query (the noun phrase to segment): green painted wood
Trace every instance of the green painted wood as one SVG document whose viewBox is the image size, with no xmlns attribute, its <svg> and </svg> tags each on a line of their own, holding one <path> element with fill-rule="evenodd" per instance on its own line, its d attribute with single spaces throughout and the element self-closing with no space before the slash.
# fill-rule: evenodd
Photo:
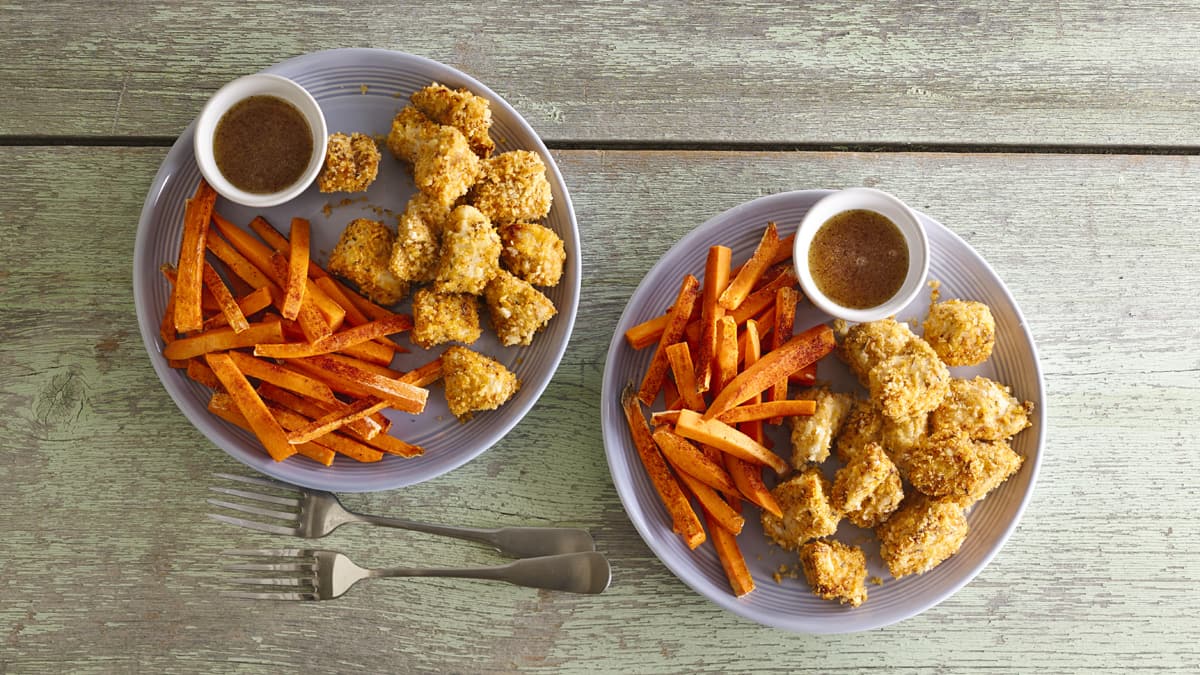
<svg viewBox="0 0 1200 675">
<path fill-rule="evenodd" d="M 832 144 L 913 143 L 1120 145 L 1194 145 L 1200 80 L 1200 8 L 1193 3 L 1117 3 L 1083 0 L 1042 3 L 676 3 L 395 2 L 364 0 L 307 6 L 219 1 L 181 3 L 6 2 L 0 5 L 0 20 L 8 29 L 0 47 L 0 80 L 8 93 L 0 103 L 0 136 L 177 136 L 220 84 L 296 55 L 336 47 L 367 46 L 407 51 L 445 62 L 477 77 L 512 102 L 546 140 L 563 143 L 616 142 Z"/>
<path fill-rule="evenodd" d="M 648 153 L 577 151 L 555 153 L 574 195 L 584 242 L 584 299 L 570 349 L 542 403 L 499 446 L 452 474 L 409 489 L 347 498 L 352 507 L 464 525 L 559 524 L 589 527 L 614 566 L 613 588 L 599 597 L 578 597 L 457 580 L 382 581 L 335 602 L 307 605 L 246 603 L 214 598 L 214 572 L 224 548 L 274 546 L 286 542 L 204 520 L 208 472 L 239 467 L 190 427 L 157 382 L 135 327 L 130 266 L 136 220 L 162 148 L 0 148 L 0 369 L 0 673 L 302 671 L 420 672 L 781 670 L 922 672 L 1196 670 L 1200 665 L 1200 515 L 1195 508 L 1200 312 L 1191 289 L 1200 288 L 1200 242 L 1193 236 L 1198 162 L 1191 157 L 807 153 Z M 941 606 L 899 625 L 859 635 L 818 637 L 784 634 L 724 613 L 686 588 L 651 555 L 626 518 L 608 477 L 598 423 L 601 370 L 610 333 L 637 281 L 673 241 L 707 218 L 746 199 L 790 188 L 877 185 L 934 215 L 978 249 L 1006 280 L 1030 321 L 1046 368 L 1050 427 L 1041 478 L 1024 519 L 1005 549 L 977 579 Z M 368 564 L 485 563 L 498 559 L 484 549 L 403 532 L 344 529 L 322 542 Z"/>
</svg>

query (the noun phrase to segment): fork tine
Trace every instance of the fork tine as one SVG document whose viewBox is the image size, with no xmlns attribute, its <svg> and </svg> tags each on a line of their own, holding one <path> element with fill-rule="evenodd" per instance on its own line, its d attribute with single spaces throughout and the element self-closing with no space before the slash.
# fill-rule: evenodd
<svg viewBox="0 0 1200 675">
<path fill-rule="evenodd" d="M 298 499 L 274 496 L 253 492 L 235 489 L 219 487 L 209 487 L 209 490 L 218 493 L 241 497 L 248 499 L 286 506 L 298 507 L 301 503 Z"/>
<path fill-rule="evenodd" d="M 314 585 L 312 580 L 308 578 L 236 578 L 229 581 L 235 584 L 271 586 L 304 587 L 308 590 L 312 590 Z"/>
<path fill-rule="evenodd" d="M 288 520 L 293 521 L 298 520 L 299 514 L 295 512 L 286 512 L 246 505 L 222 500 L 212 499 L 211 498 L 206 500 L 209 504 L 256 515 L 284 520 Z"/>
<path fill-rule="evenodd" d="M 320 599 L 315 593 L 297 593 L 293 592 L 285 593 L 276 592 L 272 593 L 259 593 L 235 591 L 221 591 L 220 595 L 224 597 L 255 600 L 305 601 L 312 601 Z"/>
<path fill-rule="evenodd" d="M 223 569 L 227 571 L 266 571 L 289 572 L 306 572 L 313 571 L 316 565 L 315 561 L 308 562 L 278 563 L 242 563 L 225 565 Z"/>
<path fill-rule="evenodd" d="M 299 535 L 300 527 L 287 527 L 262 523 L 245 519 L 218 514 L 208 513 L 207 517 L 224 523 L 246 528 L 275 534 L 290 535 Z M 262 555 L 269 555 L 267 552 Z"/>
<path fill-rule="evenodd" d="M 224 473 L 213 473 L 213 476 L 226 479 L 265 487 L 269 487 L 294 491 L 300 490 L 297 486 L 279 481 L 263 478 Z"/>
</svg>

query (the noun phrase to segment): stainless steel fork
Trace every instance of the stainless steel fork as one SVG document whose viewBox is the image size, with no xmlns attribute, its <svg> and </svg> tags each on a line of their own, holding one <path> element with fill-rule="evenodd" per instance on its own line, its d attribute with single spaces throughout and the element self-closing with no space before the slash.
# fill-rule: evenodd
<svg viewBox="0 0 1200 675">
<path fill-rule="evenodd" d="M 567 553 L 594 551 L 594 542 L 589 532 L 578 528 L 514 527 L 482 529 L 444 526 L 408 520 L 355 513 L 344 508 L 336 496 L 332 493 L 300 487 L 273 480 L 222 473 L 215 473 L 218 478 L 284 491 L 295 496 L 280 496 L 254 491 L 221 487 L 209 487 L 212 491 L 277 507 L 269 508 L 215 499 L 206 500 L 213 505 L 282 522 L 276 524 L 221 514 L 208 513 L 208 517 L 226 523 L 265 532 L 309 538 L 319 538 L 327 535 L 345 523 L 364 523 L 423 532 L 486 544 L 511 557 L 529 558 Z"/>
<path fill-rule="evenodd" d="M 465 568 L 420 568 L 398 567 L 375 569 L 362 568 L 341 553 L 327 550 L 301 549 L 281 549 L 277 550 L 229 550 L 223 554 L 256 558 L 258 562 L 230 564 L 224 568 L 228 571 L 269 573 L 262 577 L 234 579 L 234 583 L 265 587 L 262 592 L 240 591 L 222 591 L 222 596 L 253 599 L 305 601 L 334 599 L 341 596 L 361 579 L 386 577 L 447 577 L 498 580 L 521 586 L 576 593 L 599 594 L 609 586 L 612 572 L 604 556 L 596 552 L 580 552 L 523 559 L 501 566 Z"/>
</svg>

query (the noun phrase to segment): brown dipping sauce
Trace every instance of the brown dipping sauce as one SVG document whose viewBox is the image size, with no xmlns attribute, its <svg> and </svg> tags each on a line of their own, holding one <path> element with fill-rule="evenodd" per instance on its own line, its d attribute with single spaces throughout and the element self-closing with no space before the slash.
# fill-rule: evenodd
<svg viewBox="0 0 1200 675">
<path fill-rule="evenodd" d="M 892 297 L 902 286 L 909 267 L 908 249 L 904 236 L 896 224 L 886 217 L 873 211 L 859 209 L 842 212 L 829 219 L 819 228 L 812 241 L 808 256 L 809 267 L 817 287 L 836 304 L 852 309 L 868 309 L 882 304 Z"/>
<path fill-rule="evenodd" d="M 306 119 L 292 104 L 275 96 L 260 95 L 249 97 L 237 103 L 223 115 L 217 125 L 214 137 L 214 155 L 216 163 L 223 176 L 239 189 L 251 193 L 264 194 L 277 192 L 293 184 L 300 179 L 308 165 L 313 151 L 312 132 Z"/>
</svg>

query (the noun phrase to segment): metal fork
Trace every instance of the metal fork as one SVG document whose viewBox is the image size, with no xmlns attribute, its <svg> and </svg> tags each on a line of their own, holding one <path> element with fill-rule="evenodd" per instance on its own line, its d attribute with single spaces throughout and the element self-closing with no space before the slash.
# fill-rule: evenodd
<svg viewBox="0 0 1200 675">
<path fill-rule="evenodd" d="M 423 532 L 486 544 L 511 557 L 529 558 L 567 553 L 595 551 L 594 541 L 588 531 L 576 528 L 512 527 L 485 529 L 443 526 L 408 520 L 355 513 L 345 508 L 334 494 L 296 486 L 274 480 L 221 473 L 215 473 L 216 477 L 248 484 L 289 491 L 298 496 L 284 497 L 252 491 L 220 487 L 209 487 L 214 492 L 296 510 L 285 511 L 215 499 L 207 499 L 209 504 L 250 514 L 285 521 L 285 524 L 274 524 L 209 512 L 208 517 L 218 521 L 264 532 L 310 538 L 319 538 L 327 535 L 345 523 L 364 523 Z"/>
<path fill-rule="evenodd" d="M 602 554 L 595 552 L 581 552 L 522 559 L 502 566 L 465 568 L 420 568 L 398 567 L 370 569 L 360 567 L 343 554 L 328 550 L 300 549 L 274 550 L 228 550 L 223 554 L 272 560 L 268 562 L 242 563 L 227 565 L 226 571 L 258 572 L 273 573 L 260 578 L 238 578 L 233 583 L 271 587 L 270 592 L 222 591 L 222 596 L 250 599 L 308 601 L 334 599 L 344 594 L 361 579 L 386 577 L 446 577 L 497 580 L 528 587 L 577 593 L 598 594 L 608 587 L 611 577 L 610 565 Z"/>
</svg>

